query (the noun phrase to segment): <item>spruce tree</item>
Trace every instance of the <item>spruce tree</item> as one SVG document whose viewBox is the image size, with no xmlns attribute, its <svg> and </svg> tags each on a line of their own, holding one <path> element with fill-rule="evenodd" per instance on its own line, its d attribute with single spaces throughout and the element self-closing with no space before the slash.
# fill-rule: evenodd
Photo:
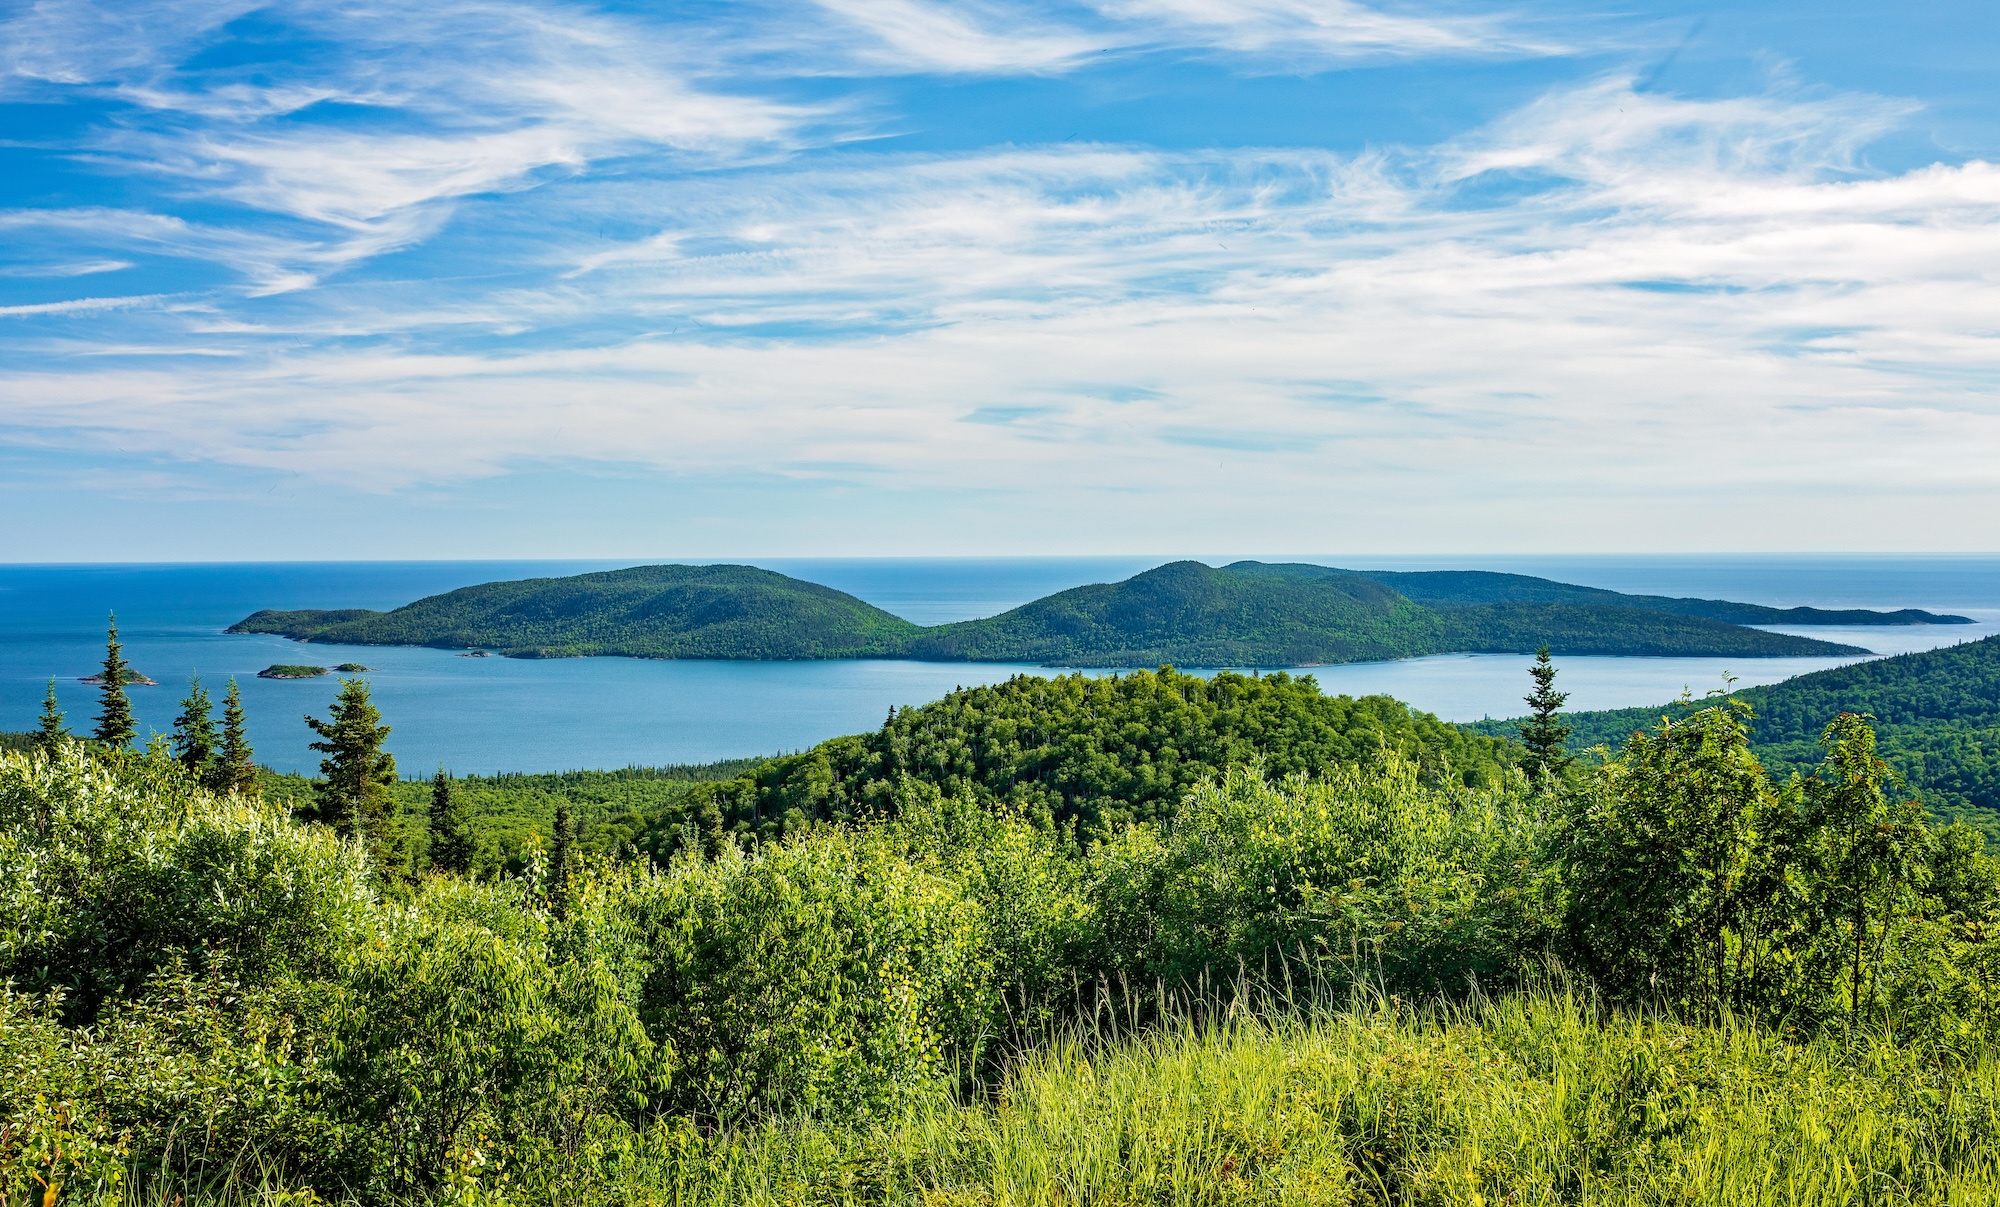
<svg viewBox="0 0 2000 1207">
<path fill-rule="evenodd" d="M 115 749 L 127 746 L 136 737 L 136 727 L 125 688 L 129 667 L 122 657 L 114 613 L 110 618 L 101 687 L 101 710 L 93 736 L 99 741 Z"/>
<path fill-rule="evenodd" d="M 568 800 L 559 798 L 554 819 L 554 830 L 549 854 L 547 891 L 552 911 L 558 918 L 566 917 L 569 894 L 569 881 L 573 834 L 571 812 Z"/>
<path fill-rule="evenodd" d="M 1558 670 L 1552 664 L 1547 644 L 1537 650 L 1535 663 L 1529 672 L 1536 686 L 1524 702 L 1531 708 L 1531 717 L 1518 724 L 1521 740 L 1528 753 L 1522 765 L 1532 779 L 1544 774 L 1559 776 L 1573 762 L 1565 747 L 1572 728 L 1558 718 L 1558 713 L 1568 697 L 1568 693 L 1555 691 L 1552 686 Z"/>
<path fill-rule="evenodd" d="M 389 870 L 394 842 L 390 833 L 392 800 L 390 788 L 397 780 L 394 757 L 381 747 L 392 727 L 380 724 L 380 714 L 370 700 L 367 683 L 359 679 L 345 680 L 327 721 L 307 715 L 306 724 L 324 740 L 311 743 L 310 748 L 328 756 L 320 764 L 321 779 L 314 784 L 318 820 L 331 825 L 344 836 L 364 839 L 380 870 Z"/>
<path fill-rule="evenodd" d="M 35 735 L 35 749 L 46 758 L 53 759 L 70 736 L 65 725 L 65 715 L 59 706 L 56 690 L 56 679 L 50 678 L 43 708 Z"/>
<path fill-rule="evenodd" d="M 455 791 L 452 779 L 441 766 L 434 779 L 428 825 L 430 866 L 436 871 L 462 875 L 470 871 L 475 849 L 468 808 L 463 796 Z"/>
<path fill-rule="evenodd" d="M 197 674 L 190 677 L 190 692 L 182 703 L 182 710 L 175 720 L 171 737 L 175 758 L 197 781 L 207 784 L 212 778 L 211 767 L 216 751 L 217 740 L 210 699 Z"/>
<path fill-rule="evenodd" d="M 229 680 L 225 695 L 221 744 L 217 756 L 209 766 L 205 786 L 220 795 L 248 793 L 255 785 L 253 751 L 247 738 L 246 722 L 237 681 L 233 677 Z"/>
</svg>

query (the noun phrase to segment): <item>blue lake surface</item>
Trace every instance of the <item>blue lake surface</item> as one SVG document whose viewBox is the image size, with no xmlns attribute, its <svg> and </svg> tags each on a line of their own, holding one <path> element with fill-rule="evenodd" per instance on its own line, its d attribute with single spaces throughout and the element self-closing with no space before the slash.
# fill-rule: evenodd
<svg viewBox="0 0 2000 1207">
<path fill-rule="evenodd" d="M 464 774 L 653 765 L 797 750 L 825 738 L 877 727 L 890 707 L 930 701 L 958 686 L 1000 681 L 1016 673 L 1058 673 L 1017 665 L 875 661 L 781 663 L 475 659 L 426 648 L 304 646 L 272 636 L 227 636 L 220 630 L 258 608 L 394 607 L 426 595 L 475 583 L 645 564 L 627 561 L 0 566 L 0 730 L 30 729 L 51 676 L 74 730 L 87 730 L 96 712 L 95 689 L 76 681 L 101 662 L 106 611 L 116 609 L 128 659 L 161 685 L 131 689 L 141 729 L 168 730 L 190 673 L 198 670 L 216 697 L 231 675 L 243 689 L 258 759 L 282 770 L 314 770 L 303 714 L 323 714 L 339 688 L 334 678 L 274 682 L 253 677 L 272 662 L 363 663 L 404 774 L 424 774 L 441 764 Z M 1782 606 L 1921 608 L 1971 615 L 1977 625 L 1790 630 L 1891 654 L 2000 633 L 2000 556 L 1478 556 L 1391 558 L 1374 555 L 1268 557 L 1355 568 L 1504 570 L 1631 592 L 1722 598 Z M 747 559 L 752 563 L 840 589 L 925 624 L 990 615 L 1068 586 L 1121 579 L 1170 558 L 978 559 Z M 1511 656 L 1449 655 L 1310 670 L 1329 694 L 1389 694 L 1452 721 L 1519 714 L 1529 659 Z M 1577 710 L 1653 704 L 1720 685 L 1726 672 L 1745 685 L 1773 682 L 1848 659 L 1565 658 L 1559 682 Z"/>
</svg>

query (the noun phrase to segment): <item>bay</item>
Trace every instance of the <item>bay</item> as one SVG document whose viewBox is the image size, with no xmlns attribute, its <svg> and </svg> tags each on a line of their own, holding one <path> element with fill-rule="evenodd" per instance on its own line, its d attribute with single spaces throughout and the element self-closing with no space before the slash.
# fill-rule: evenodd
<svg viewBox="0 0 2000 1207">
<path fill-rule="evenodd" d="M 339 686 L 332 677 L 291 681 L 259 680 L 254 673 L 276 662 L 363 663 L 403 773 L 535 771 L 694 762 L 799 749 L 826 738 L 876 727 L 890 707 L 924 703 L 958 687 L 1048 670 L 1020 665 L 879 661 L 775 663 L 646 661 L 609 658 L 538 661 L 467 658 L 439 650 L 301 645 L 272 636 L 226 636 L 220 630 L 257 608 L 394 607 L 424 595 L 481 582 L 613 568 L 641 561 L 482 562 L 0 566 L 0 729 L 30 729 L 51 676 L 74 729 L 87 729 L 97 707 L 94 689 L 76 681 L 100 662 L 106 612 L 116 608 L 128 659 L 161 685 L 131 690 L 142 732 L 169 729 L 190 672 L 199 672 L 215 697 L 231 675 L 242 687 L 259 760 L 285 771 L 314 769 L 304 714 L 324 715 Z M 1976 626 L 1790 630 L 1892 654 L 2000 633 L 2000 556 L 1385 557 L 1323 554 L 1283 559 L 1386 569 L 1480 568 L 1538 575 L 1626 591 L 1727 598 L 1779 606 L 1920 607 L 1972 615 Z M 846 591 L 926 625 L 988 615 L 1069 586 L 1124 578 L 1169 557 L 882 559 L 743 559 Z M 1309 669 L 1328 693 L 1389 694 L 1452 721 L 1516 715 L 1525 690 L 1527 657 L 1449 655 L 1392 662 Z M 1852 659 L 1566 658 L 1559 664 L 1572 709 L 1663 703 L 1687 689 L 1698 695 L 1734 674 L 1742 686 L 1771 682 Z"/>
</svg>

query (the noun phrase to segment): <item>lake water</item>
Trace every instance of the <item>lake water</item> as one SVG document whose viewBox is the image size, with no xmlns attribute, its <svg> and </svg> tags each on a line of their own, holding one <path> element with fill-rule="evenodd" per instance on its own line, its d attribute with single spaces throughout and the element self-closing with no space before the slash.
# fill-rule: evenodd
<svg viewBox="0 0 2000 1207">
<path fill-rule="evenodd" d="M 283 770 L 313 770 L 304 713 L 323 714 L 339 688 L 335 680 L 259 681 L 254 672 L 276 662 L 364 663 L 403 773 L 424 774 L 442 763 L 463 774 L 652 765 L 796 750 L 832 736 L 875 728 L 890 707 L 924 703 L 962 685 L 1000 681 L 1030 666 L 882 661 L 776 663 L 474 659 L 425 648 L 303 646 L 272 636 L 225 636 L 220 630 L 258 608 L 394 607 L 428 594 L 481 582 L 636 565 L 627 561 L 0 566 L 0 730 L 30 729 L 51 675 L 73 730 L 87 730 L 96 711 L 95 690 L 76 681 L 101 662 L 105 613 L 116 608 L 128 661 L 161 684 L 130 693 L 143 730 L 169 728 L 190 671 L 199 671 L 215 697 L 232 674 L 242 687 L 258 759 Z M 1972 616 L 1977 625 L 1792 630 L 1888 654 L 1927 648 L 2000 633 L 2000 556 L 1379 557 L 1350 555 L 1289 558 L 1357 568 L 1505 570 L 1630 592 L 1723 598 L 1781 606 L 1923 608 Z M 1069 586 L 1121 579 L 1169 558 L 757 560 L 753 563 L 852 593 L 898 615 L 926 624 L 988 615 Z M 1452 721 L 1516 715 L 1528 684 L 1525 657 L 1453 655 L 1311 670 L 1328 693 L 1387 693 Z M 1565 658 L 1558 683 L 1578 710 L 1662 703 L 1688 688 L 1699 694 L 1733 673 L 1744 686 L 1772 682 L 1849 660 Z"/>
</svg>

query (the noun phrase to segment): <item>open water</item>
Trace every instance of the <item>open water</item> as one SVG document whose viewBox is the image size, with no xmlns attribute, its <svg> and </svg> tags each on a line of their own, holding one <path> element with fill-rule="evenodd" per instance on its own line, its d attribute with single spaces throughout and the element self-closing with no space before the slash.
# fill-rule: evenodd
<svg viewBox="0 0 2000 1207">
<path fill-rule="evenodd" d="M 337 680 L 261 681 L 254 673 L 275 662 L 363 663 L 404 774 L 426 774 L 441 763 L 463 774 L 655 765 L 796 750 L 826 738 L 876 727 L 890 707 L 929 702 L 957 686 L 998 681 L 1037 667 L 873 661 L 787 663 L 473 659 L 427 648 L 304 646 L 271 636 L 226 636 L 220 630 L 258 608 L 394 607 L 428 594 L 486 581 L 574 573 L 641 562 L 490 562 L 0 566 L 0 730 L 30 729 L 51 676 L 74 730 L 87 730 L 95 714 L 95 689 L 77 682 L 101 661 L 106 611 L 116 610 L 128 660 L 160 685 L 131 689 L 141 729 L 168 730 L 190 673 L 198 671 L 217 699 L 228 676 L 239 679 L 259 760 L 283 770 L 313 770 L 305 712 L 323 715 L 338 689 Z M 1630 592 L 1723 598 L 1781 606 L 1923 608 L 1972 616 L 1977 625 L 1794 630 L 1890 655 L 2000 633 L 2000 556 L 1386 557 L 1350 555 L 1289 558 L 1357 568 L 1506 570 Z M 925 624 L 989 615 L 1070 586 L 1121 579 L 1169 558 L 759 560 L 753 563 L 852 593 L 894 613 Z M 1528 684 L 1525 657 L 1453 655 L 1310 670 L 1328 693 L 1392 695 L 1449 720 L 1517 715 Z M 1726 672 L 1747 687 L 1838 664 L 1844 659 L 1565 658 L 1558 683 L 1577 710 L 1653 704 L 1720 685 Z"/>
</svg>

